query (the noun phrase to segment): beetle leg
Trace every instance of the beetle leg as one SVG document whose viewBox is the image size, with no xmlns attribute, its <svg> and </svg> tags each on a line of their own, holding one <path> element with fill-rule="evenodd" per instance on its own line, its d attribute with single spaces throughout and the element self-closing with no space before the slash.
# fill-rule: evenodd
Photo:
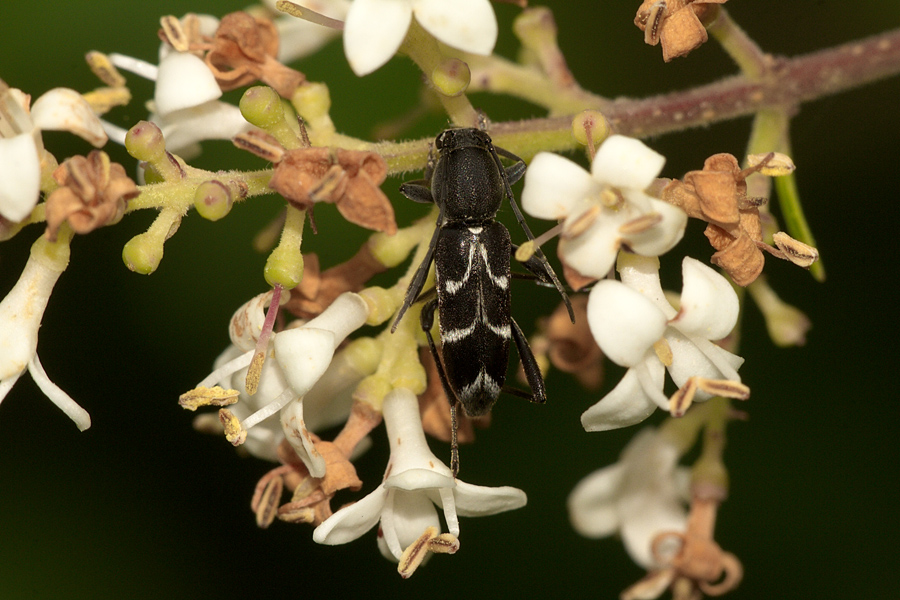
<svg viewBox="0 0 900 600">
<path fill-rule="evenodd" d="M 432 298 L 424 305 L 420 315 L 420 321 L 422 329 L 425 334 L 441 383 L 450 405 L 451 429 L 451 470 L 455 479 L 458 474 L 459 468 L 459 458 L 457 433 L 458 429 L 457 412 L 459 401 L 450 385 L 431 333 L 434 322 L 434 314 L 437 307 L 437 298 Z"/>
<path fill-rule="evenodd" d="M 432 262 L 437 240 L 439 236 L 441 228 L 436 227 L 432 237 L 425 257 L 412 278 L 402 305 L 399 310 L 391 327 L 391 332 L 395 331 L 401 319 L 410 306 L 417 300 L 424 286 Z M 442 214 L 438 214 L 438 224 L 442 219 Z"/>
<path fill-rule="evenodd" d="M 427 181 L 423 179 L 403 183 L 400 187 L 400 193 L 409 199 L 419 203 L 433 203 L 434 199 L 430 188 Z"/>
<path fill-rule="evenodd" d="M 506 193 L 518 223 L 530 241 L 534 242 L 535 238 L 527 224 L 516 202 L 510 185 L 519 179 L 524 173 L 524 163 L 521 158 L 504 149 L 491 145 L 491 152 L 497 167 L 501 170 L 505 186 Z M 534 257 L 544 265 L 544 270 L 561 296 L 566 305 L 571 321 L 575 322 L 574 312 L 565 290 L 539 246 L 535 245 L 534 252 Z M 500 159 L 501 155 L 508 159 L 516 161 L 516 165 L 511 166 L 509 171 L 502 166 Z M 516 179 L 510 177 L 511 170 Z M 516 170 L 521 163 L 521 171 Z"/>
<path fill-rule="evenodd" d="M 521 363 L 529 386 L 532 393 L 529 397 L 526 393 L 515 395 L 523 395 L 528 399 L 535 403 L 546 403 L 546 393 L 545 384 L 536 360 L 524 334 L 514 319 L 510 318 L 512 336 L 515 342 Z M 503 390 L 513 393 L 516 393 L 511 390 Z"/>
</svg>

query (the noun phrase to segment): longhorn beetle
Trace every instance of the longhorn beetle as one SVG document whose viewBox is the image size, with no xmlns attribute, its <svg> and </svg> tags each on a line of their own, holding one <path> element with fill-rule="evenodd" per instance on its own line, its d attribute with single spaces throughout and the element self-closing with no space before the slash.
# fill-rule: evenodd
<svg viewBox="0 0 900 600">
<path fill-rule="evenodd" d="M 408 308 L 419 299 L 425 301 L 420 319 L 444 389 L 451 406 L 451 468 L 455 477 L 459 469 L 456 412 L 460 405 L 467 416 L 474 417 L 488 414 L 502 390 L 541 404 L 547 400 L 544 382 L 534 356 L 523 333 L 510 314 L 510 256 L 514 250 L 508 230 L 494 219 L 504 198 L 508 197 L 518 222 L 530 240 L 535 240 L 514 199 L 510 186 L 525 174 L 525 162 L 505 149 L 495 147 L 487 132 L 472 128 L 445 129 L 435 140 L 436 161 L 430 156 L 424 179 L 403 184 L 400 189 L 403 195 L 416 202 L 435 203 L 439 209 L 437 224 L 424 259 L 413 276 L 403 303 L 392 326 L 393 331 Z M 539 247 L 532 258 L 523 264 L 539 279 L 555 286 L 565 301 L 574 322 L 574 316 L 567 295 Z M 508 364 L 510 339 L 515 343 L 531 393 L 504 386 Z M 436 307 L 439 311 L 443 358 L 443 365 L 430 332 Z M 436 289 L 421 294 L 432 261 L 435 265 Z M 514 165 L 504 168 L 499 156 L 514 161 Z"/>
</svg>

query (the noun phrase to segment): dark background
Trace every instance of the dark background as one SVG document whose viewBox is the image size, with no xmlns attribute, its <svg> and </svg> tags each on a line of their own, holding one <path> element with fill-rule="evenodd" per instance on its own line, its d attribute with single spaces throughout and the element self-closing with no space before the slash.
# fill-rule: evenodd
<svg viewBox="0 0 900 600">
<path fill-rule="evenodd" d="M 376 552 L 374 531 L 350 545 L 331 548 L 314 545 L 308 528 L 277 523 L 268 531 L 257 530 L 248 506 L 254 483 L 268 465 L 238 457 L 223 439 L 197 435 L 176 397 L 203 377 L 227 341 L 225 325 L 235 308 L 262 289 L 264 256 L 253 254 L 248 241 L 278 212 L 279 202 L 271 196 L 239 207 L 216 225 L 191 215 L 168 243 L 160 270 L 148 278 L 128 272 L 120 260 L 122 244 L 149 225 L 152 214 L 130 215 L 122 224 L 74 240 L 71 265 L 58 283 L 42 324 L 39 353 L 50 377 L 91 413 L 94 426 L 83 434 L 23 376 L 0 407 L 0 598 L 223 598 L 427 595 L 431 597 L 614 597 L 642 574 L 615 540 L 587 541 L 570 530 L 564 508 L 568 492 L 583 475 L 613 461 L 635 430 L 586 435 L 577 418 L 601 393 L 585 393 L 559 373 L 550 376 L 551 401 L 541 408 L 506 398 L 496 406 L 494 425 L 463 451 L 463 479 L 483 485 L 515 485 L 530 493 L 527 508 L 491 518 L 462 520 L 462 550 L 453 557 L 437 557 L 407 582 Z M 766 272 L 784 298 L 808 312 L 814 324 L 805 349 L 777 349 L 768 342 L 759 313 L 751 306 L 746 313 L 742 375 L 753 390 L 748 421 L 731 426 L 726 457 L 732 478 L 731 497 L 721 509 L 716 539 L 745 564 L 746 580 L 730 598 L 896 598 L 898 524 L 896 226 L 900 78 L 805 105 L 791 127 L 798 181 L 829 277 L 823 285 L 790 265 L 770 260 Z M 81 58 L 91 48 L 156 59 L 158 16 L 208 11 L 219 14 L 242 7 L 240 0 L 142 3 L 105 0 L 44 4 L 7 0 L 0 8 L 0 78 L 36 97 L 51 87 L 68 86 L 85 91 L 97 85 Z M 568 1 L 556 5 L 563 50 L 584 87 L 611 96 L 644 96 L 707 82 L 735 70 L 715 42 L 667 66 L 630 23 L 638 2 Z M 792 56 L 900 26 L 896 0 L 731 1 L 730 14 L 768 51 Z M 399 58 L 366 79 L 351 75 L 338 41 L 297 68 L 330 86 L 338 130 L 361 136 L 418 104 L 418 76 L 410 61 Z M 743 154 L 749 118 L 648 141 L 668 158 L 665 175 L 679 176 L 716 151 Z M 320 234 L 304 242 L 329 265 L 349 257 L 367 233 L 343 225 L 327 207 L 317 212 Z M 38 227 L 0 245 L 0 294 L 14 285 Z M 526 329 L 556 300 L 552 292 L 518 284 L 513 312 Z M 219 142 L 194 163 L 205 168 L 258 168 L 259 162 Z M 539 115 L 540 111 L 517 101 L 476 96 L 473 101 L 496 120 Z M 378 430 L 373 449 L 357 463 L 367 492 L 380 478 L 388 446 Z M 153 91 L 150 83 L 128 76 L 137 100 L 109 117 L 126 128 L 146 114 L 141 104 Z M 44 142 L 60 158 L 90 149 L 67 134 L 47 133 Z M 518 9 L 500 4 L 500 52 L 512 57 L 516 45 L 508 25 Z M 435 135 L 446 123 L 438 114 L 409 129 L 409 137 Z M 384 185 L 398 206 L 408 206 L 394 191 L 399 180 Z M 706 260 L 711 250 L 697 242 L 691 254 Z M 423 212 L 415 205 L 401 213 L 402 223 Z M 117 160 L 132 164 L 120 148 L 107 148 Z M 438 456 L 447 456 L 447 446 L 434 444 Z"/>
</svg>

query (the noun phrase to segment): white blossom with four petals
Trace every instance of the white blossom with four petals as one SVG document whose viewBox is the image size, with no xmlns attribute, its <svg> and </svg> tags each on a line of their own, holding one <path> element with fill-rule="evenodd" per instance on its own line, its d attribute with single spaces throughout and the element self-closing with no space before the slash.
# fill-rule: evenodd
<svg viewBox="0 0 900 600">
<path fill-rule="evenodd" d="M 383 411 L 391 452 L 384 480 L 374 491 L 356 503 L 339 510 L 315 529 L 313 539 L 318 543 L 332 545 L 347 543 L 360 537 L 380 522 L 381 534 L 378 541 L 382 553 L 389 559 L 399 561 L 405 549 L 419 538 L 428 527 L 441 528 L 436 506 L 441 507 L 450 534 L 459 538 L 459 516 L 485 516 L 523 507 L 527 501 L 525 493 L 517 488 L 507 487 L 490 488 L 469 484 L 454 478 L 451 470 L 430 451 L 426 442 L 416 395 L 408 389 L 396 388 L 385 397 Z"/>
<path fill-rule="evenodd" d="M 345 54 L 352 70 L 359 76 L 369 74 L 384 65 L 398 51 L 406 36 L 413 18 L 429 33 L 441 42 L 459 50 L 479 55 L 489 55 L 493 50 L 498 34 L 497 20 L 489 0 L 355 0 L 348 11 L 343 33 Z"/>
<path fill-rule="evenodd" d="M 658 259 L 622 253 L 617 266 L 622 281 L 601 280 L 591 290 L 587 307 L 588 324 L 599 346 L 612 361 L 629 369 L 620 383 L 607 395 L 582 415 L 582 423 L 587 431 L 599 431 L 628 426 L 644 420 L 658 408 L 670 410 L 669 399 L 663 392 L 666 369 L 678 387 L 685 385 L 690 377 L 741 382 L 737 370 L 743 362 L 742 358 L 727 351 L 711 342 L 728 336 L 736 324 L 739 310 L 738 298 L 730 283 L 713 269 L 690 257 L 685 257 L 682 264 L 683 290 L 680 299 L 680 309 L 676 310 L 667 300 L 660 284 Z M 707 400 L 711 395 L 699 389 L 693 400 Z M 671 351 L 671 357 L 667 357 L 660 344 Z"/>
<path fill-rule="evenodd" d="M 0 304 L 0 402 L 4 399 L 26 368 L 42 392 L 73 420 L 78 428 L 83 431 L 91 426 L 90 415 L 65 392 L 50 380 L 43 368 L 37 355 L 38 332 L 44 312 L 56 282 L 67 266 L 70 250 L 66 243 L 51 243 L 41 236 L 33 246 L 29 258 L 18 281 Z"/>
<path fill-rule="evenodd" d="M 276 447 L 285 437 L 315 478 L 325 475 L 325 460 L 315 448 L 304 418 L 304 401 L 334 364 L 334 368 L 315 401 L 322 410 L 316 421 L 317 428 L 338 424 L 349 412 L 349 405 L 344 415 L 341 410 L 349 402 L 341 402 L 326 409 L 322 407 L 330 392 L 357 378 L 362 379 L 363 373 L 349 374 L 352 369 L 341 362 L 333 363 L 334 352 L 347 336 L 364 324 L 368 316 L 368 305 L 358 294 L 347 292 L 338 297 L 321 315 L 299 327 L 282 331 L 271 336 L 268 351 L 272 355 L 263 365 L 256 395 L 251 396 L 246 392 L 245 381 L 247 370 L 255 353 L 255 340 L 251 345 L 250 340 L 258 337 L 262 322 L 261 313 L 271 298 L 271 293 L 254 298 L 245 316 L 243 307 L 234 316 L 231 329 L 233 345 L 217 360 L 216 369 L 196 387 L 208 387 L 218 383 L 238 390 L 241 398 L 232 411 L 241 421 L 241 428 L 247 431 L 247 449 L 260 458 L 277 460 Z M 280 434 L 278 422 L 269 419 L 276 414 L 280 415 Z M 241 319 L 242 327 L 234 327 L 234 321 Z"/>
<path fill-rule="evenodd" d="M 571 160 L 555 154 L 543 152 L 537 154 L 526 172 L 522 200 L 523 210 L 537 218 L 563 220 L 562 237 L 558 248 L 564 262 L 584 276 L 599 279 L 605 277 L 613 266 L 620 248 L 625 246 L 635 253 L 646 256 L 659 256 L 675 246 L 682 237 L 688 216 L 681 209 L 647 195 L 644 191 L 660 173 L 666 159 L 637 140 L 619 135 L 612 135 L 601 144 L 594 157 L 590 173 Z"/>
<path fill-rule="evenodd" d="M 618 462 L 588 475 L 577 484 L 568 498 L 569 515 L 574 528 L 584 537 L 599 538 L 619 533 L 630 556 L 639 565 L 648 570 L 661 568 L 654 557 L 651 546 L 655 537 L 660 533 L 685 530 L 687 523 L 686 501 L 689 493 L 690 473 L 688 468 L 677 466 L 681 453 L 677 445 L 668 440 L 662 430 L 648 428 L 639 432 L 624 449 Z"/>
<path fill-rule="evenodd" d="M 17 89 L 8 87 L 0 80 L 0 216 L 13 222 L 19 222 L 28 217 L 39 200 L 42 162 L 44 151 L 40 130 L 64 130 L 76 134 L 98 148 L 103 146 L 108 139 L 98 119 L 83 96 L 74 90 L 66 88 L 54 88 L 42 95 L 29 108 L 30 96 Z"/>
</svg>

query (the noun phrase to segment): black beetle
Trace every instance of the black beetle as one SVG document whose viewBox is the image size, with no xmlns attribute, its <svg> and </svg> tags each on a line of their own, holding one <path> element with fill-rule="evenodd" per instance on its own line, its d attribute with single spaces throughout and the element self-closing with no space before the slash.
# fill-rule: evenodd
<svg viewBox="0 0 900 600">
<path fill-rule="evenodd" d="M 514 199 L 510 186 L 524 176 L 525 164 L 519 157 L 494 145 L 486 132 L 471 127 L 444 130 L 435 140 L 436 160 L 430 159 L 424 179 L 403 184 L 399 191 L 410 200 L 437 204 L 439 211 L 437 226 L 424 259 L 413 276 L 403 303 L 394 321 L 393 330 L 409 307 L 418 300 L 424 300 L 421 321 L 446 394 L 451 405 L 452 439 L 451 470 L 458 473 L 458 458 L 456 409 L 461 405 L 466 415 L 476 417 L 488 414 L 502 390 L 542 404 L 546 399 L 544 382 L 527 340 L 510 313 L 511 254 L 514 250 L 508 230 L 494 219 L 501 206 L 504 196 L 508 197 L 520 225 L 530 240 L 535 240 Z M 538 247 L 533 257 L 523 264 L 540 280 L 555 286 L 563 298 L 574 321 L 568 297 L 548 262 Z M 510 339 L 515 342 L 531 393 L 504 386 L 508 366 Z M 443 365 L 430 333 L 435 308 L 439 310 Z M 436 289 L 421 294 L 432 261 L 435 265 Z M 499 156 L 514 160 L 514 165 L 504 168 Z"/>
</svg>

